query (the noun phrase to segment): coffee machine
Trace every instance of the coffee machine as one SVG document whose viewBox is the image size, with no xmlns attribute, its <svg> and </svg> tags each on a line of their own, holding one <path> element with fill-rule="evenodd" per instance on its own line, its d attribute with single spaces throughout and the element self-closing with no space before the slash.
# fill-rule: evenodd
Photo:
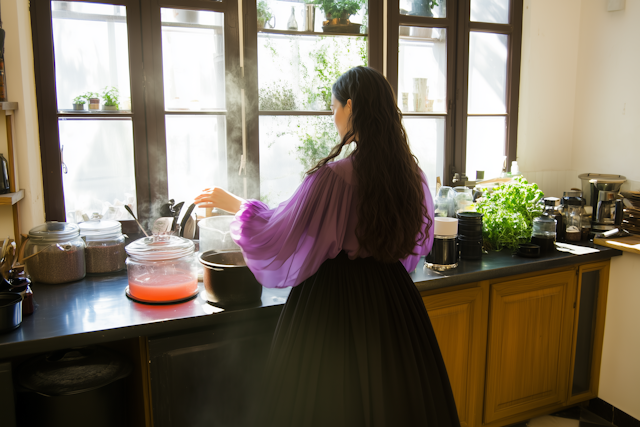
<svg viewBox="0 0 640 427">
<path fill-rule="evenodd" d="M 617 195 L 620 190 L 623 183 L 626 182 L 626 177 L 621 175 L 589 173 L 578 175 L 582 182 L 582 191 L 586 204 L 585 208 L 589 208 L 591 216 L 591 235 L 602 233 L 617 228 L 622 222 L 622 216 L 623 212 L 622 201 L 618 201 Z"/>
</svg>

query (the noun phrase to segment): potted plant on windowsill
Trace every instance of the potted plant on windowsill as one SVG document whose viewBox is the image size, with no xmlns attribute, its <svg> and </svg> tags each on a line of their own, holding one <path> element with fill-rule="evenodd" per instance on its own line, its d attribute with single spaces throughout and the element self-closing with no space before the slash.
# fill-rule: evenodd
<svg viewBox="0 0 640 427">
<path fill-rule="evenodd" d="M 119 108 L 119 93 L 117 88 L 113 87 L 109 88 L 110 87 L 105 87 L 102 96 L 103 101 L 104 99 L 103 110 L 112 111 L 117 111 Z"/>
<path fill-rule="evenodd" d="M 100 106 L 99 108 L 100 103 L 99 94 L 94 92 L 87 92 L 84 96 L 83 94 L 84 99 L 88 101 L 89 102 L 88 109 L 91 110 L 99 110 Z"/>
<path fill-rule="evenodd" d="M 323 32 L 335 32 L 360 33 L 360 24 L 351 23 L 349 19 L 352 15 L 357 13 L 363 6 L 365 0 L 321 0 L 309 2 L 318 5 L 319 9 L 323 11 L 326 19 L 323 23 Z"/>
<path fill-rule="evenodd" d="M 84 110 L 84 108 L 86 101 L 84 95 L 79 95 L 73 99 L 73 109 L 76 110 Z"/>
<path fill-rule="evenodd" d="M 267 1 L 262 0 L 257 3 L 257 20 L 258 30 L 265 28 L 275 28 L 275 17 L 272 13 L 269 7 Z M 270 21 L 273 17 L 273 23 L 270 23 Z"/>
</svg>

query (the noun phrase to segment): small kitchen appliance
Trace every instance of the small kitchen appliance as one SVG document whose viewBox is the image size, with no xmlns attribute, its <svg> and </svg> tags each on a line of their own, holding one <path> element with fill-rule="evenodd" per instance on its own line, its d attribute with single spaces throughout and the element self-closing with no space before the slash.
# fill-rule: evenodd
<svg viewBox="0 0 640 427">
<path fill-rule="evenodd" d="M 611 230 L 618 227 L 622 224 L 624 207 L 622 199 L 617 197 L 617 191 L 599 191 L 592 221 L 592 233 L 599 233 Z"/>
</svg>

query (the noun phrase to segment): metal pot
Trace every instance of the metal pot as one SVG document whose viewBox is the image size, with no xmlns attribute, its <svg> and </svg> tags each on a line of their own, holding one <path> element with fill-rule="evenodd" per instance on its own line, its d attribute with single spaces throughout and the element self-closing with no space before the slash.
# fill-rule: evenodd
<svg viewBox="0 0 640 427">
<path fill-rule="evenodd" d="M 201 254 L 199 258 L 204 267 L 203 281 L 207 300 L 222 307 L 226 307 L 256 303 L 260 301 L 262 293 L 262 287 L 248 267 L 240 251 L 225 251 L 209 250 Z"/>
<path fill-rule="evenodd" d="M 22 321 L 22 297 L 19 293 L 9 292 L 0 292 L 0 333 L 8 332 L 19 327 Z"/>
</svg>

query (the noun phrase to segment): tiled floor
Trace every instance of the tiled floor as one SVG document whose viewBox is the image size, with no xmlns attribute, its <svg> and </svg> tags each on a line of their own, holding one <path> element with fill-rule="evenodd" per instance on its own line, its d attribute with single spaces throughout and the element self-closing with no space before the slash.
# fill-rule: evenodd
<svg viewBox="0 0 640 427">
<path fill-rule="evenodd" d="M 509 427 L 590 427 L 607 426 L 612 427 L 613 425 L 583 408 L 579 407 L 575 407 L 553 414 L 535 418 L 523 423 L 517 424 Z"/>
</svg>

